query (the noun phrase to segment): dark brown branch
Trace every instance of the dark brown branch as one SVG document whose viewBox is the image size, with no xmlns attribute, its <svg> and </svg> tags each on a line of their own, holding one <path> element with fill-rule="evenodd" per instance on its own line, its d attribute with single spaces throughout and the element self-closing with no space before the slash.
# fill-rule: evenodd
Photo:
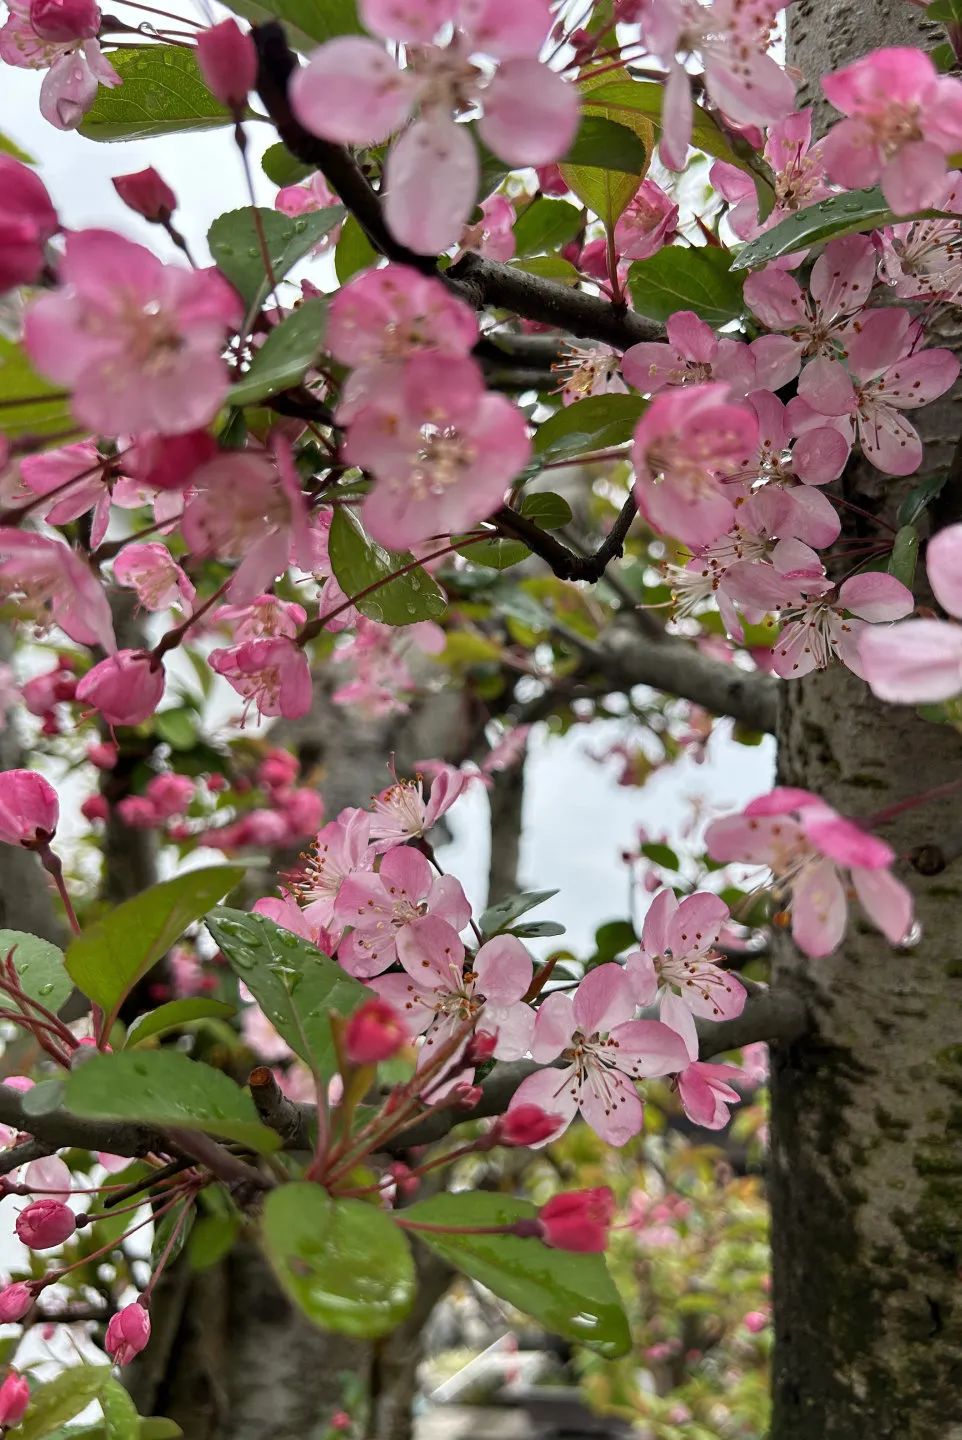
<svg viewBox="0 0 962 1440">
<path fill-rule="evenodd" d="M 265 1066 L 258 1066 L 251 1072 L 248 1083 L 256 1107 L 263 1122 L 281 1136 L 285 1144 L 293 1148 L 308 1148 L 308 1107 L 297 1105 L 285 1096 L 271 1070 Z M 300 1146 L 294 1142 L 304 1142 Z"/>
<path fill-rule="evenodd" d="M 34 1139 L 27 1139 L 0 1154 L 0 1175 L 6 1175 L 22 1166 L 55 1153 L 56 1148 L 51 1143 Z"/>
<path fill-rule="evenodd" d="M 595 582 L 601 578 L 610 562 L 623 555 L 625 539 L 637 512 L 637 508 L 633 495 L 629 495 L 607 537 L 593 553 L 585 556 L 578 554 L 525 516 L 508 507 L 503 507 L 491 517 L 500 531 L 523 541 L 530 549 L 547 563 L 555 575 L 562 579 Z"/>
</svg>

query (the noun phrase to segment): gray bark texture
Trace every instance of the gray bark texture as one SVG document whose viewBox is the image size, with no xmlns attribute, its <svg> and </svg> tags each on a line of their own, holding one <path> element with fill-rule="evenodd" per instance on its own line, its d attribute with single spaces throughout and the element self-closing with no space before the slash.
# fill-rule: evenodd
<svg viewBox="0 0 962 1440">
<path fill-rule="evenodd" d="M 962 874 L 958 862 L 932 878 L 915 874 L 904 859 L 915 847 L 956 833 L 958 796 L 903 812 L 879 830 L 903 859 L 896 869 L 915 892 L 922 941 L 904 952 L 891 948 L 853 909 L 844 946 L 828 959 L 807 960 L 786 943 L 774 962 L 773 991 L 796 990 L 808 1003 L 814 1027 L 806 1037 L 773 1049 L 771 1198 L 773 1214 L 775 1343 L 773 1440 L 958 1440 L 962 1435 L 962 1301 L 958 1282 L 962 1237 L 962 963 L 958 927 Z M 779 725 L 779 783 L 811 788 L 846 815 L 865 818 L 913 795 L 962 778 L 962 746 L 954 728 L 922 721 L 912 707 L 882 706 L 850 672 L 836 668 L 784 686 Z M 802 102 L 817 98 L 819 76 L 880 45 L 932 43 L 932 27 L 904 0 L 802 0 L 787 11 L 789 58 L 808 79 Z M 861 465 L 841 483 L 849 499 L 892 521 L 902 498 L 927 475 L 948 469 L 962 426 L 959 389 L 917 415 L 927 453 L 921 473 L 899 482 Z M 955 310 L 937 327 L 931 343 L 962 346 L 962 328 Z M 962 516 L 952 479 L 942 501 L 942 524 Z"/>
</svg>

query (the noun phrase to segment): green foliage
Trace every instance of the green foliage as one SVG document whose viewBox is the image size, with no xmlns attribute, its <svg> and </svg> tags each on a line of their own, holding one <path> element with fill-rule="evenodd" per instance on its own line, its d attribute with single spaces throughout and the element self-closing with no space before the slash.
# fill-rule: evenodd
<svg viewBox="0 0 962 1440">
<path fill-rule="evenodd" d="M 234 971 L 253 994 L 265 1016 L 295 1053 L 301 1056 L 314 1071 L 328 1079 L 337 1069 L 330 1019 L 331 1012 L 349 1016 L 372 993 L 322 952 L 265 916 L 221 907 L 208 916 L 206 923 L 212 937 L 228 959 Z"/>
<path fill-rule="evenodd" d="M 112 1017 L 129 991 L 168 950 L 190 924 L 197 920 L 244 877 L 242 867 L 223 866 L 194 870 L 158 884 L 113 909 L 71 941 L 66 958 L 67 970 L 78 988 Z"/>
<path fill-rule="evenodd" d="M 941 217 L 944 212 L 928 209 L 905 216 L 895 216 L 877 187 L 836 194 L 793 213 L 739 250 L 732 262 L 733 270 L 754 269 L 782 256 L 796 253 L 840 236 L 877 229 L 910 220 Z"/>
<path fill-rule="evenodd" d="M 363 27 L 359 21 L 356 0 L 268 0 L 267 5 L 254 0 L 230 0 L 229 9 L 256 25 L 278 19 L 283 22 L 287 39 L 299 50 L 310 51 L 319 44 L 338 35 L 363 33 Z"/>
<path fill-rule="evenodd" d="M 334 513 L 329 536 L 329 550 L 333 572 L 346 596 L 358 597 L 357 608 L 371 619 L 389 625 L 402 626 L 442 616 L 447 608 L 444 595 L 429 574 L 419 565 L 397 576 L 396 571 L 412 564 L 413 557 L 407 552 L 389 552 L 367 536 L 356 516 L 344 506 L 338 506 Z M 361 592 L 377 585 L 370 595 L 361 596 Z"/>
<path fill-rule="evenodd" d="M 486 909 L 480 917 L 479 927 L 486 938 L 508 931 L 514 922 L 520 917 L 554 897 L 558 890 L 542 890 L 514 894 Z"/>
<path fill-rule="evenodd" d="M 70 1073 L 65 1086 L 65 1101 L 70 1112 L 93 1119 L 134 1121 L 154 1126 L 195 1130 L 239 1142 L 265 1153 L 277 1148 L 280 1138 L 260 1122 L 251 1097 L 220 1070 L 188 1058 L 181 1051 L 167 1048 L 152 1050 L 131 1050 L 90 1055 Z"/>
<path fill-rule="evenodd" d="M 213 1267 L 229 1253 L 240 1232 L 240 1220 L 235 1214 L 203 1216 L 196 1221 L 187 1242 L 187 1254 L 191 1267 L 198 1271 Z"/>
<path fill-rule="evenodd" d="M 607 118 L 602 106 L 587 109 L 572 145 L 560 163 L 564 169 L 589 168 L 624 174 L 636 177 L 648 161 L 648 150 L 634 130 Z"/>
<path fill-rule="evenodd" d="M 25 151 L 6 133 L 0 131 L 0 153 L 7 155 L 24 164 L 33 165 L 37 162 Z"/>
<path fill-rule="evenodd" d="M 916 528 L 912 525 L 903 525 L 896 533 L 888 565 L 888 571 L 911 590 L 913 584 L 918 557 L 920 537 Z"/>
<path fill-rule="evenodd" d="M 733 258 L 728 251 L 714 246 L 688 247 L 674 245 L 665 247 L 647 260 L 634 262 L 630 267 L 628 281 L 633 302 L 638 313 L 663 324 L 677 310 L 691 310 L 714 328 L 739 318 L 743 311 L 742 280 L 733 274 Z"/>
<path fill-rule="evenodd" d="M 267 149 L 261 158 L 261 166 L 263 171 L 274 184 L 280 187 L 287 187 L 303 181 L 315 173 L 314 167 L 297 159 L 282 142 L 278 141 Z"/>
<path fill-rule="evenodd" d="M 124 1049 L 131 1049 L 146 1042 L 205 1019 L 229 1019 L 235 1012 L 235 1007 L 225 1002 L 206 997 L 191 997 L 167 1002 L 156 1009 L 138 1016 L 130 1026 L 124 1044 Z"/>
<path fill-rule="evenodd" d="M 376 1338 L 391 1332 L 409 1311 L 414 1295 L 414 1264 L 406 1238 L 383 1210 L 356 1200 L 333 1200 L 319 1185 L 293 1182 L 271 1191 L 263 1208 L 262 1239 L 267 1256 L 284 1291 L 312 1323 L 319 1328 L 361 1338 Z"/>
<path fill-rule="evenodd" d="M 327 315 L 327 301 L 320 297 L 303 300 L 281 323 L 270 330 L 263 344 L 254 353 L 248 370 L 229 392 L 228 401 L 234 405 L 252 404 L 298 383 L 318 356 L 323 341 Z"/>
<path fill-rule="evenodd" d="M 65 967 L 65 957 L 60 949 L 44 939 L 17 931 L 0 929 L 0 960 L 4 960 L 12 952 L 14 965 L 22 988 L 27 995 L 41 1002 L 49 1011 L 58 1012 L 72 991 L 72 983 Z"/>
<path fill-rule="evenodd" d="M 621 444 L 629 441 L 645 407 L 645 401 L 637 395 L 613 393 L 589 397 L 559 410 L 539 427 L 534 440 L 535 452 L 544 458 L 557 458 Z"/>
<path fill-rule="evenodd" d="M 40 377 L 33 368 L 22 347 L 0 333 L 0 393 L 4 402 L 0 410 L 0 434 L 11 440 L 26 435 L 41 437 L 58 436 L 75 428 L 67 398 L 59 387 Z"/>
<path fill-rule="evenodd" d="M 514 224 L 515 248 L 517 258 L 523 258 L 555 250 L 563 246 L 577 235 L 583 224 L 583 215 L 579 208 L 564 200 L 541 197 L 526 206 Z"/>
<path fill-rule="evenodd" d="M 539 1240 L 504 1234 L 449 1233 L 418 1229 L 417 1240 L 550 1330 L 612 1359 L 626 1353 L 630 1345 L 627 1321 L 602 1255 L 575 1254 L 551 1249 Z M 508 1224 L 534 1218 L 538 1210 L 530 1202 L 498 1194 L 468 1192 L 438 1195 L 414 1205 L 404 1212 L 408 1220 L 426 1225 L 480 1227 Z"/>
<path fill-rule="evenodd" d="M 16 1440 L 44 1440 L 60 1426 L 80 1413 L 94 1400 L 100 1396 L 111 1377 L 109 1366 L 78 1365 L 64 1371 L 39 1387 L 33 1392 L 29 1406 L 22 1423 L 14 1432 Z"/>
<path fill-rule="evenodd" d="M 252 206 L 219 215 L 210 226 L 207 237 L 211 253 L 218 268 L 234 286 L 250 309 L 259 308 L 271 289 L 266 272 Z M 279 281 L 327 235 L 343 218 L 345 212 L 342 206 L 332 206 L 295 217 L 288 217 L 275 210 L 257 207 L 274 281 Z"/>
<path fill-rule="evenodd" d="M 335 271 L 339 282 L 343 285 L 354 275 L 376 264 L 378 255 L 359 223 L 353 215 L 348 215 L 345 221 L 334 254 Z"/>
<path fill-rule="evenodd" d="M 653 133 L 651 125 L 643 116 L 627 116 L 627 125 L 611 118 L 608 106 L 593 103 L 584 107 L 582 125 L 572 150 L 561 164 L 562 174 L 571 191 L 607 226 L 613 226 L 633 198 L 650 162 Z M 609 153 L 621 154 L 622 163 L 615 166 L 608 157 Z M 609 137 L 617 137 L 617 142 L 612 140 L 609 152 Z"/>
<path fill-rule="evenodd" d="M 231 114 L 215 100 L 202 79 L 192 49 L 169 45 L 152 45 L 134 49 L 110 52 L 110 61 L 124 82 L 116 88 L 98 87 L 96 100 L 79 127 L 79 133 L 88 139 L 99 142 L 139 140 L 184 132 L 217 128 L 233 123 Z"/>
<path fill-rule="evenodd" d="M 140 1430 L 140 1423 L 135 1406 L 126 1388 L 116 1379 L 112 1377 L 105 1384 L 99 1396 L 104 1418 L 104 1430 L 105 1440 L 139 1440 Z"/>
</svg>

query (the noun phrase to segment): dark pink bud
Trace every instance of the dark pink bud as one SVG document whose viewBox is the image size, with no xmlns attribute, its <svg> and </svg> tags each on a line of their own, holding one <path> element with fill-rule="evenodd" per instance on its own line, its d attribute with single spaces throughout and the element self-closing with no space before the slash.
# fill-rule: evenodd
<svg viewBox="0 0 962 1440">
<path fill-rule="evenodd" d="M 125 462 L 125 468 L 128 474 L 146 487 L 164 490 L 185 490 L 195 471 L 218 453 L 217 443 L 207 431 L 198 430 L 175 436 L 139 435 Z"/>
<path fill-rule="evenodd" d="M 30 1400 L 30 1388 L 25 1378 L 12 1370 L 0 1386 L 0 1426 L 8 1427 L 17 1425 L 24 1416 Z"/>
<path fill-rule="evenodd" d="M 162 822 L 151 800 L 144 795 L 129 795 L 119 800 L 116 806 L 116 813 L 124 824 L 131 828 L 146 829 L 159 828 Z"/>
<path fill-rule="evenodd" d="M 177 202 L 175 194 L 152 166 L 141 171 L 112 178 L 112 183 L 121 200 L 133 211 L 151 222 L 161 223 L 167 220 L 176 208 Z"/>
<path fill-rule="evenodd" d="M 463 1083 L 456 1086 L 453 1092 L 459 1107 L 468 1110 L 474 1109 L 480 1102 L 483 1097 L 483 1091 L 481 1086 Z"/>
<path fill-rule="evenodd" d="M 331 1417 L 329 1423 L 329 1428 L 337 1432 L 345 1432 L 351 1428 L 352 1422 L 350 1415 L 344 1411 L 337 1411 Z"/>
<path fill-rule="evenodd" d="M 478 1065 L 492 1058 L 497 1044 L 497 1035 L 484 1031 L 478 1031 L 471 1037 L 466 1048 L 464 1059 L 465 1065 Z"/>
<path fill-rule="evenodd" d="M 538 1216 L 543 1240 L 552 1247 L 575 1252 L 603 1252 L 606 1248 L 615 1206 L 613 1193 L 607 1186 L 589 1190 L 568 1192 L 557 1195 L 540 1208 Z"/>
<path fill-rule="evenodd" d="M 255 85 L 257 73 L 257 53 L 249 34 L 242 31 L 235 20 L 227 19 L 198 35 L 196 49 L 197 63 L 210 92 L 224 105 L 236 113 L 243 110 L 248 95 Z"/>
<path fill-rule="evenodd" d="M 155 711 L 164 693 L 165 679 L 163 666 L 152 671 L 149 654 L 124 648 L 94 666 L 77 685 L 76 700 L 97 710 L 109 725 L 135 725 L 149 718 Z"/>
<path fill-rule="evenodd" d="M 344 1034 L 344 1047 L 347 1058 L 353 1065 L 371 1065 L 390 1058 L 397 1054 L 408 1041 L 409 1037 L 400 1015 L 388 1002 L 378 999 L 373 999 L 364 1003 L 348 1020 Z"/>
<path fill-rule="evenodd" d="M 109 813 L 109 806 L 105 796 L 99 794 L 95 794 L 85 798 L 80 807 L 81 813 L 88 822 L 105 821 Z"/>
<path fill-rule="evenodd" d="M 56 832 L 59 816 L 59 803 L 56 791 L 42 776 L 32 770 L 10 770 L 0 773 L 0 842 L 34 847 L 38 844 L 47 844 Z"/>
<path fill-rule="evenodd" d="M 53 1248 L 61 1244 L 71 1236 L 76 1228 L 76 1218 L 68 1206 L 54 1199 L 41 1199 L 30 1204 L 18 1215 L 15 1226 L 18 1237 L 29 1248 L 39 1250 Z"/>
<path fill-rule="evenodd" d="M 558 1115 L 547 1113 L 535 1104 L 521 1104 L 509 1110 L 499 1125 L 499 1137 L 505 1144 L 517 1146 L 529 1146 L 540 1144 L 558 1131 L 564 1121 Z"/>
<path fill-rule="evenodd" d="M 420 1179 L 402 1162 L 395 1162 L 389 1168 L 388 1172 L 394 1182 L 398 1192 L 405 1197 L 409 1197 L 416 1193 L 420 1186 Z"/>
<path fill-rule="evenodd" d="M 224 775 L 216 772 L 207 777 L 206 784 L 208 790 L 213 793 L 219 793 L 229 788 L 229 783 L 227 779 Z"/>
<path fill-rule="evenodd" d="M 543 194 L 550 196 L 562 196 L 568 193 L 568 186 L 557 164 L 552 163 L 536 168 L 539 187 Z"/>
<path fill-rule="evenodd" d="M 260 785 L 269 789 L 281 789 L 293 784 L 300 772 L 300 762 L 291 752 L 281 749 L 271 749 L 257 768 L 257 780 Z"/>
<path fill-rule="evenodd" d="M 11 1323 L 20 1321 L 34 1303 L 34 1295 L 28 1284 L 17 1282 L 9 1285 L 0 1290 L 0 1323 Z"/>
<path fill-rule="evenodd" d="M 123 1308 L 112 1317 L 108 1325 L 105 1340 L 105 1349 L 117 1365 L 124 1366 L 146 1347 L 150 1338 L 151 1327 L 149 1314 L 143 1306 L 136 1302 Z"/>
<path fill-rule="evenodd" d="M 65 43 L 76 40 L 93 39 L 98 33 L 101 21 L 100 9 L 90 0 L 30 0 L 29 13 L 31 27 L 40 38 L 52 42 Z"/>
<path fill-rule="evenodd" d="M 763 1312 L 759 1311 L 751 1311 L 746 1313 L 743 1319 L 743 1323 L 746 1329 L 753 1334 L 758 1334 L 768 1326 L 769 1322 L 769 1316 Z"/>
<path fill-rule="evenodd" d="M 102 770 L 112 770 L 116 764 L 118 756 L 118 748 L 113 742 L 102 742 L 89 746 L 86 752 L 87 758 L 93 765 Z"/>
</svg>

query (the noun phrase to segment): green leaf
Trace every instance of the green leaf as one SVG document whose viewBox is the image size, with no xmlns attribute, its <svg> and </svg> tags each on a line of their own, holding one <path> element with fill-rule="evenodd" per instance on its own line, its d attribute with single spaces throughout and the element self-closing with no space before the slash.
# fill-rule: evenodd
<svg viewBox="0 0 962 1440">
<path fill-rule="evenodd" d="M 493 537 L 489 539 L 469 541 L 457 547 L 458 552 L 474 564 L 499 571 L 505 570 L 527 559 L 533 553 L 523 541 L 502 537 Z"/>
<path fill-rule="evenodd" d="M 510 928 L 509 933 L 519 938 L 536 938 L 563 935 L 567 928 L 558 922 L 544 921 L 538 922 L 526 922 Z"/>
<path fill-rule="evenodd" d="M 315 173 L 315 167 L 301 161 L 289 151 L 282 141 L 269 146 L 261 158 L 261 168 L 270 180 L 279 187 L 287 187 L 301 182 Z"/>
<path fill-rule="evenodd" d="M 279 1137 L 259 1121 L 252 1098 L 221 1071 L 191 1059 L 177 1049 L 163 1048 L 152 1051 L 130 1050 L 92 1055 L 70 1073 L 65 1090 L 66 1106 L 72 1113 L 90 1118 L 137 1121 L 154 1126 L 196 1130 L 243 1143 L 265 1153 L 278 1147 Z"/>
<path fill-rule="evenodd" d="M 327 303 L 322 297 L 303 300 L 279 325 L 270 330 L 263 344 L 255 351 L 247 372 L 231 389 L 228 395 L 229 403 L 240 406 L 254 403 L 298 383 L 318 356 L 326 329 Z"/>
<path fill-rule="evenodd" d="M 948 472 L 944 471 L 930 476 L 919 485 L 912 489 L 900 507 L 897 516 L 900 525 L 911 525 L 918 520 L 930 503 L 940 494 L 948 479 Z"/>
<path fill-rule="evenodd" d="M 633 925 L 626 920 L 615 920 L 604 923 L 596 929 L 594 938 L 595 952 L 591 960 L 592 966 L 614 960 L 623 951 L 635 948 L 638 942 Z"/>
<path fill-rule="evenodd" d="M 649 151 L 637 134 L 627 126 L 611 120 L 604 114 L 586 113 L 571 148 L 559 163 L 564 167 L 587 167 L 637 176 L 647 163 Z"/>
<path fill-rule="evenodd" d="M 534 450 L 543 456 L 561 453 L 573 454 L 620 444 L 631 440 L 634 430 L 647 405 L 641 397 L 630 394 L 605 394 L 587 398 L 560 409 L 539 427 L 534 438 Z"/>
<path fill-rule="evenodd" d="M 182 1028 L 199 1020 L 210 1018 L 228 1020 L 235 1012 L 235 1007 L 225 1002 L 205 997 L 191 997 L 167 1002 L 156 1009 L 140 1016 L 130 1025 L 123 1048 L 131 1049 L 150 1039 Z"/>
<path fill-rule="evenodd" d="M 480 918 L 479 927 L 484 935 L 489 937 L 504 931 L 519 917 L 547 901 L 560 892 L 556 890 L 541 890 L 513 894 L 485 910 Z"/>
<path fill-rule="evenodd" d="M 241 980 L 253 994 L 265 1016 L 293 1050 L 326 1079 L 336 1070 L 334 1044 L 329 1025 L 332 1011 L 348 1017 L 372 993 L 335 962 L 306 941 L 277 925 L 268 916 L 220 907 L 207 916 L 207 928 Z"/>
<path fill-rule="evenodd" d="M 673 849 L 666 844 L 655 842 L 647 842 L 641 845 L 641 853 L 655 864 L 672 871 L 678 871 L 680 863 L 677 855 Z"/>
<path fill-rule="evenodd" d="M 234 286 L 250 308 L 259 308 L 271 288 L 266 274 L 252 206 L 221 214 L 212 224 L 207 236 L 210 251 L 218 268 Z M 345 212 L 342 206 L 332 206 L 295 217 L 289 217 L 275 210 L 258 208 L 274 279 L 278 282 L 341 221 Z"/>
<path fill-rule="evenodd" d="M 104 1432 L 106 1440 L 139 1440 L 140 1422 L 136 1408 L 127 1390 L 117 1379 L 111 1378 L 106 1383 L 99 1397 L 105 1423 Z"/>
<path fill-rule="evenodd" d="M 335 271 L 338 279 L 342 285 L 356 274 L 375 265 L 378 255 L 356 218 L 349 214 L 344 223 L 334 254 Z"/>
<path fill-rule="evenodd" d="M 0 410 L 0 434 L 12 439 L 24 436 L 44 437 L 79 428 L 72 418 L 67 397 L 62 388 L 38 376 L 20 345 L 0 334 L 0 396 L 4 402 Z"/>
<path fill-rule="evenodd" d="M 66 963 L 68 972 L 80 990 L 103 1009 L 107 1017 L 113 1016 L 129 990 L 169 949 L 191 923 L 199 918 L 244 877 L 244 867 L 220 866 L 191 871 L 161 883 L 116 907 L 74 939 L 68 947 Z"/>
<path fill-rule="evenodd" d="M 511 267 L 525 273 L 557 281 L 558 283 L 572 285 L 579 283 L 578 271 L 572 263 L 559 255 L 539 256 L 510 262 Z"/>
<path fill-rule="evenodd" d="M 570 524 L 573 518 L 573 512 L 567 500 L 559 494 L 548 491 L 538 491 L 525 495 L 521 507 L 521 513 L 538 524 L 544 530 L 558 529 Z"/>
<path fill-rule="evenodd" d="M 6 133 L 0 131 L 0 153 L 8 155 L 26 165 L 35 165 L 36 161 L 25 151 Z"/>
<path fill-rule="evenodd" d="M 264 1207 L 262 1230 L 264 1247 L 282 1288 L 312 1323 L 320 1328 L 361 1338 L 377 1338 L 392 1331 L 410 1310 L 414 1295 L 414 1266 L 409 1247 L 403 1234 L 383 1210 L 356 1200 L 334 1200 L 317 1185 L 293 1182 L 270 1191 Z"/>
<path fill-rule="evenodd" d="M 213 1267 L 230 1252 L 240 1232 L 240 1219 L 234 1215 L 211 1215 L 202 1217 L 196 1221 L 190 1235 L 187 1247 L 188 1259 L 192 1269 L 199 1271 Z"/>
<path fill-rule="evenodd" d="M 172 1264 L 182 1251 L 196 1219 L 196 1209 L 192 1202 L 185 1218 L 183 1214 L 183 1205 L 178 1205 L 166 1212 L 155 1226 L 151 1246 L 150 1263 L 155 1267 L 167 1250 L 176 1231 L 176 1237 L 165 1264 Z"/>
<path fill-rule="evenodd" d="M 579 208 L 564 200 L 541 197 L 527 206 L 515 222 L 513 227 L 515 239 L 516 257 L 521 258 L 557 250 L 577 235 L 584 222 L 583 213 Z"/>
<path fill-rule="evenodd" d="M 21 1426 L 15 1432 L 16 1440 L 41 1440 L 58 1427 L 78 1415 L 100 1394 L 112 1374 L 108 1366 L 76 1365 L 64 1371 L 35 1390 Z"/>
<path fill-rule="evenodd" d="M 606 79 L 603 83 L 593 84 L 589 75 L 589 87 L 586 92 L 592 103 L 603 104 L 609 117 L 626 125 L 632 117 L 643 117 L 653 126 L 656 138 L 661 138 L 661 110 L 665 85 L 655 82 L 644 82 L 627 79 Z M 736 153 L 725 134 L 707 111 L 695 105 L 693 112 L 692 147 L 747 171 L 751 168 Z"/>
<path fill-rule="evenodd" d="M 447 608 L 445 597 L 430 575 L 420 565 L 395 578 L 388 579 L 414 559 L 409 552 L 389 552 L 368 537 L 353 512 L 342 505 L 335 509 L 329 536 L 329 552 L 333 572 L 346 596 L 356 596 L 378 582 L 383 581 L 371 594 L 357 601 L 357 608 L 369 618 L 384 624 L 400 626 L 441 617 Z"/>
<path fill-rule="evenodd" d="M 926 13 L 929 19 L 948 25 L 955 25 L 962 24 L 962 0 L 934 0 L 926 8 Z"/>
<path fill-rule="evenodd" d="M 418 1239 L 440 1256 L 548 1329 L 612 1359 L 627 1353 L 632 1345 L 627 1320 L 602 1256 L 553 1250 L 538 1240 L 509 1235 L 482 1235 L 416 1231 Z M 474 1227 L 508 1224 L 536 1217 L 537 1208 L 525 1200 L 481 1192 L 436 1195 L 403 1211 L 406 1220 L 436 1225 Z"/>
<path fill-rule="evenodd" d="M 742 280 L 731 273 L 732 257 L 728 251 L 714 246 L 694 247 L 668 246 L 646 260 L 633 263 L 629 270 L 628 282 L 633 302 L 638 313 L 663 323 L 678 310 L 691 310 L 710 325 L 716 327 L 738 318 L 743 311 Z"/>
<path fill-rule="evenodd" d="M 928 218 L 959 218 L 937 210 L 929 209 L 902 216 L 895 216 L 878 187 L 873 187 L 835 195 L 793 213 L 739 250 L 732 261 L 732 270 L 755 269 L 775 259 L 825 242 L 839 236 L 878 229 L 897 223 Z"/>
<path fill-rule="evenodd" d="M 649 117 L 607 99 L 599 99 L 596 87 L 589 80 L 584 87 L 583 117 L 581 128 L 575 142 L 574 153 L 585 154 L 585 145 L 597 137 L 601 142 L 587 158 L 571 160 L 570 155 L 562 164 L 562 173 L 569 187 L 609 227 L 613 226 L 633 198 L 649 165 L 654 145 L 654 129 Z M 611 155 L 620 149 L 623 159 L 627 160 L 627 141 L 613 139 L 620 131 L 632 135 L 634 143 L 630 147 L 634 158 L 631 164 L 623 168 L 612 163 Z"/>
<path fill-rule="evenodd" d="M 156 713 L 153 720 L 153 726 L 158 736 L 176 750 L 192 750 L 198 740 L 197 716 L 193 711 L 185 707 L 172 707 Z"/>
<path fill-rule="evenodd" d="M 73 985 L 66 968 L 64 954 L 60 949 L 44 939 L 17 931 L 0 929 L 0 960 L 5 959 L 8 953 L 13 952 L 13 962 L 25 993 L 43 1004 L 49 1011 L 58 1012 L 72 991 Z"/>
<path fill-rule="evenodd" d="M 79 133 L 88 139 L 99 142 L 128 141 L 225 126 L 233 123 L 233 117 L 212 95 L 201 77 L 193 49 L 169 45 L 152 45 L 148 47 L 110 52 L 110 61 L 124 82 L 116 88 L 98 87 L 96 100 L 79 127 Z"/>
<path fill-rule="evenodd" d="M 896 534 L 888 564 L 888 572 L 911 590 L 914 581 L 919 549 L 919 533 L 913 525 L 903 525 Z"/>
<path fill-rule="evenodd" d="M 179 1440 L 183 1435 L 181 1428 L 174 1422 L 164 1417 L 147 1417 L 140 1420 L 138 1440 Z"/>
<path fill-rule="evenodd" d="M 363 27 L 359 21 L 356 0 L 267 0 L 266 5 L 254 0 L 229 0 L 228 9 L 257 25 L 277 19 L 283 22 L 288 41 L 299 50 L 308 51 L 314 49 L 316 45 L 342 34 L 363 34 Z"/>
</svg>

